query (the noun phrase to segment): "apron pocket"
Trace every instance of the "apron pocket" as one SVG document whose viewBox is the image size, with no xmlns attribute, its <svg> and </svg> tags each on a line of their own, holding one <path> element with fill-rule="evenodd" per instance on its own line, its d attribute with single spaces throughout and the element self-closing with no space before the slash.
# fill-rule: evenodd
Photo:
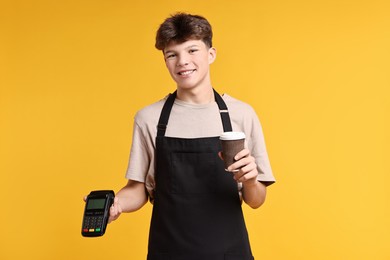
<svg viewBox="0 0 390 260">
<path fill-rule="evenodd" d="M 185 194 L 201 194 L 214 193 L 216 190 L 218 172 L 216 171 L 217 165 L 216 159 L 219 159 L 215 153 L 197 153 L 178 153 L 172 153 L 171 158 L 172 165 L 171 180 L 171 189 L 172 193 Z"/>
</svg>

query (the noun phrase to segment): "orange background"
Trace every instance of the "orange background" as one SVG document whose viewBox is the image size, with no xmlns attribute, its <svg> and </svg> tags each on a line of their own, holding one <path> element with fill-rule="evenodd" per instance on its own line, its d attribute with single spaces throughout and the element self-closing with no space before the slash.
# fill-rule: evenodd
<svg viewBox="0 0 390 260">
<path fill-rule="evenodd" d="M 161 98 L 176 88 L 166 69 L 160 52 L 154 49 L 155 30 L 169 14 L 182 11 L 205 15 L 213 25 L 218 56 L 212 67 L 212 78 L 215 88 L 251 104 L 257 112 L 263 125 L 268 149 L 277 183 L 270 187 L 266 204 L 259 210 L 244 208 L 255 259 L 271 260 L 390 259 L 389 147 L 390 59 L 390 5 L 388 1 L 337 0 L 321 1 L 298 0 L 254 1 L 213 0 L 192 2 L 173 1 L 54 1 L 2 0 L 0 4 L 0 183 L 2 198 L 0 245 L 0 259 L 145 259 L 149 224 L 152 205 L 148 204 L 138 212 L 124 215 L 109 227 L 105 236 L 95 239 L 81 237 L 80 232 L 84 204 L 81 197 L 95 189 L 119 189 L 127 182 L 124 178 L 131 144 L 132 120 L 137 110 Z"/>
</svg>

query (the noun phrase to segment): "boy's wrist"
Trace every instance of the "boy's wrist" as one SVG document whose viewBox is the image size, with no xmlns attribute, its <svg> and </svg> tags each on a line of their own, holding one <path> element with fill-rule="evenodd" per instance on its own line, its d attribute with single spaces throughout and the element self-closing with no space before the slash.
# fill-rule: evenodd
<svg viewBox="0 0 390 260">
<path fill-rule="evenodd" d="M 243 188 L 247 187 L 248 188 L 254 187 L 258 186 L 259 183 L 256 178 L 252 180 L 248 180 L 248 181 L 241 183 L 243 184 Z"/>
</svg>

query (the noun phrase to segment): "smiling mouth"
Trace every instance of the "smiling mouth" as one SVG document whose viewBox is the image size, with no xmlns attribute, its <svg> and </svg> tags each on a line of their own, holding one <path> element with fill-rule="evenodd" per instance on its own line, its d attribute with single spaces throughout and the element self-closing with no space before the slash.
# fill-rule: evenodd
<svg viewBox="0 0 390 260">
<path fill-rule="evenodd" d="M 191 74 L 195 71 L 195 69 L 193 70 L 189 70 L 178 72 L 178 75 L 183 76 L 187 76 Z"/>
</svg>

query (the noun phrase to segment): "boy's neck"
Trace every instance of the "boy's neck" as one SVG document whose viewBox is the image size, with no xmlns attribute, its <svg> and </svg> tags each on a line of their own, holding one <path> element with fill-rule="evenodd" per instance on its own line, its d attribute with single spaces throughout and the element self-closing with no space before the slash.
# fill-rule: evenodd
<svg viewBox="0 0 390 260">
<path fill-rule="evenodd" d="M 178 88 L 177 91 L 177 97 L 178 99 L 187 103 L 194 104 L 200 104 L 198 105 L 204 104 L 208 104 L 214 101 L 214 92 L 212 87 L 211 86 L 203 89 L 193 88 L 195 89 L 184 89 Z"/>
</svg>

